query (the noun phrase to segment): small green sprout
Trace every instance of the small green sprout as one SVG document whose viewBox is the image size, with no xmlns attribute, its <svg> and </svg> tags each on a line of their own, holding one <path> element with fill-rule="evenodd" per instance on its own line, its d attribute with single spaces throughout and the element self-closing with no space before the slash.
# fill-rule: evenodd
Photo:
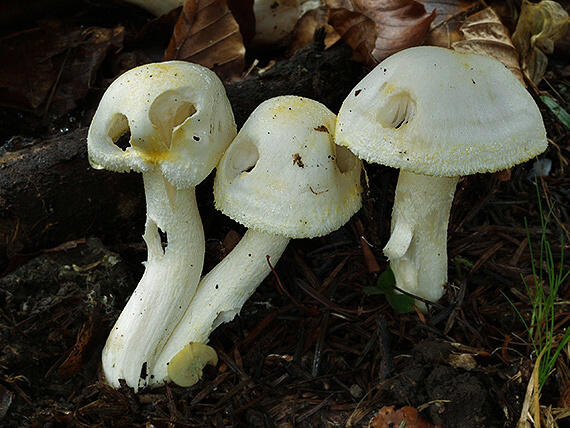
<svg viewBox="0 0 570 428">
<path fill-rule="evenodd" d="M 388 302 L 397 313 L 407 313 L 413 311 L 414 298 L 408 295 L 398 293 L 395 288 L 396 282 L 394 274 L 391 268 L 389 266 L 385 271 L 381 273 L 375 286 L 364 287 L 363 291 L 367 296 L 380 294 L 385 295 Z"/>
</svg>

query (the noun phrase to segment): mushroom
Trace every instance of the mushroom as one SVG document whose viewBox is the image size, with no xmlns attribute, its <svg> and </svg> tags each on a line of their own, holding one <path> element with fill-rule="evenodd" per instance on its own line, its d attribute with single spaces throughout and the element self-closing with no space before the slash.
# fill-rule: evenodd
<svg viewBox="0 0 570 428">
<path fill-rule="evenodd" d="M 276 264 L 291 238 L 310 238 L 328 234 L 343 225 L 361 206 L 361 161 L 348 150 L 334 144 L 332 134 L 335 124 L 335 115 L 323 105 L 310 99 L 293 96 L 283 96 L 264 101 L 250 116 L 222 158 L 217 168 L 214 190 L 216 207 L 230 217 L 248 228 L 238 245 L 208 274 L 201 280 L 194 299 L 167 343 L 156 367 L 155 378 L 172 381 L 182 386 L 189 386 L 196 382 L 196 357 L 189 351 L 208 342 L 209 335 L 220 324 L 231 321 L 270 271 L 270 264 Z M 175 358 L 184 347 L 188 358 Z M 168 372 L 164 369 L 168 363 Z"/>
<path fill-rule="evenodd" d="M 277 44 L 283 41 L 287 36 L 291 34 L 300 18 L 308 11 L 324 5 L 324 0 L 254 0 L 253 5 L 253 10 L 255 18 L 255 35 L 252 43 L 262 45 Z"/>
<path fill-rule="evenodd" d="M 148 258 L 143 276 L 111 331 L 102 354 L 103 370 L 107 383 L 118 388 L 120 378 L 136 390 L 152 383 L 151 372 L 155 359 L 194 295 L 202 271 L 205 245 L 204 235 L 195 197 L 195 188 L 213 169 L 236 133 L 234 118 L 222 84 L 214 73 L 201 66 L 180 61 L 172 61 L 141 66 L 126 72 L 114 81 L 104 94 L 92 121 L 88 135 L 88 152 L 91 165 L 96 168 L 103 168 L 118 172 L 134 171 L 142 173 L 147 207 L 147 218 L 143 237 L 148 247 Z M 126 145 L 121 136 L 129 133 L 130 141 Z M 166 238 L 167 244 L 163 249 L 161 233 Z"/>
<path fill-rule="evenodd" d="M 483 56 L 456 52 L 442 48 L 425 46 L 403 50 L 381 62 L 349 94 L 339 112 L 335 134 L 337 144 L 344 145 L 367 162 L 378 163 L 400 169 L 392 215 L 391 236 L 384 250 L 395 276 L 397 287 L 418 297 L 433 302 L 442 297 L 447 279 L 447 232 L 450 210 L 456 186 L 460 177 L 471 174 L 497 171 L 511 167 L 543 152 L 547 146 L 546 133 L 538 107 L 524 87 L 507 68 L 497 61 Z M 425 311 L 427 306 L 417 301 L 419 308 Z"/>
</svg>

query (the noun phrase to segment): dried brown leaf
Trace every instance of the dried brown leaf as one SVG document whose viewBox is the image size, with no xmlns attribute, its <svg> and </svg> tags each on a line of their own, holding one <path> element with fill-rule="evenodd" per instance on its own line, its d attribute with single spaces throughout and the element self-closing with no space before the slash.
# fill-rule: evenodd
<svg viewBox="0 0 570 428">
<path fill-rule="evenodd" d="M 508 181 L 511 179 L 512 171 L 512 170 L 513 169 L 509 168 L 504 170 L 498 171 L 492 173 L 492 176 L 501 181 Z"/>
<path fill-rule="evenodd" d="M 498 16 L 492 8 L 485 9 L 468 17 L 460 29 L 463 34 L 464 39 L 452 44 L 453 49 L 457 51 L 477 54 L 493 58 L 501 62 L 512 71 L 519 80 L 524 83 L 524 79 L 520 70 L 518 52 L 511 40 L 508 29 L 504 26 Z"/>
<path fill-rule="evenodd" d="M 539 83 L 545 73 L 548 62 L 547 55 L 553 53 L 555 42 L 559 40 L 566 34 L 569 24 L 569 15 L 557 1 L 543 0 L 536 4 L 523 0 L 521 12 L 513 37 L 513 42 L 520 54 L 524 73 L 535 85 Z"/>
<path fill-rule="evenodd" d="M 63 376 L 71 376 L 77 374 L 81 369 L 84 363 L 84 360 L 88 358 L 89 353 L 92 349 L 95 342 L 101 338 L 98 333 L 101 329 L 101 319 L 97 309 L 93 309 L 88 319 L 79 330 L 76 341 L 67 357 L 59 367 L 58 369 L 58 373 Z"/>
<path fill-rule="evenodd" d="M 371 54 L 377 61 L 381 61 L 392 54 L 406 48 L 422 44 L 426 39 L 431 23 L 435 17 L 435 10 L 428 14 L 423 5 L 415 0 L 354 0 L 355 9 L 370 18 L 374 21 L 377 35 L 375 47 Z"/>
<path fill-rule="evenodd" d="M 397 51 L 422 44 L 428 33 L 430 25 L 436 15 L 434 11 L 427 13 L 423 5 L 414 0 L 352 0 L 327 0 L 326 4 L 331 8 L 331 16 L 329 22 L 341 36 L 344 41 L 351 46 L 357 55 L 355 59 L 364 62 L 367 67 L 371 68 L 384 59 Z"/>
<path fill-rule="evenodd" d="M 292 56 L 298 49 L 311 43 L 316 29 L 321 28 L 325 28 L 326 34 L 324 44 L 325 42 L 325 49 L 329 48 L 334 45 L 337 41 L 341 39 L 341 36 L 329 22 L 330 13 L 331 9 L 325 6 L 313 9 L 305 13 L 296 24 L 292 34 L 292 38 L 287 53 L 288 56 Z"/>
<path fill-rule="evenodd" d="M 89 325 L 83 325 L 78 334 L 77 340 L 68 356 L 58 369 L 58 373 L 64 376 L 71 376 L 77 374 L 80 370 L 82 365 L 86 350 L 93 336 L 93 332 Z"/>
<path fill-rule="evenodd" d="M 211 69 L 221 78 L 225 80 L 240 76 L 244 67 L 245 49 L 238 25 L 227 5 L 225 0 L 187 0 L 185 4 L 164 57 L 165 60 L 183 60 L 199 64 Z"/>
<path fill-rule="evenodd" d="M 350 0 L 325 0 L 325 5 L 332 9 L 339 8 L 343 8 L 352 11 L 354 11 L 353 2 Z"/>
<path fill-rule="evenodd" d="M 360 239 L 361 243 L 361 248 L 365 263 L 369 273 L 377 273 L 381 270 L 379 265 L 373 252 L 368 243 L 362 235 Z"/>
<path fill-rule="evenodd" d="M 376 65 L 377 61 L 373 58 L 371 54 L 374 48 L 376 36 L 374 23 L 371 19 L 360 13 L 341 8 L 342 9 L 330 9 L 329 22 L 334 28 L 345 42 L 353 49 L 354 53 L 353 59 L 364 63 L 367 67 L 372 68 Z"/>
<path fill-rule="evenodd" d="M 427 12 L 436 12 L 436 16 L 431 25 L 426 44 L 448 48 L 450 48 L 452 43 L 461 40 L 462 36 L 459 30 L 466 17 L 480 7 L 480 2 L 473 0 L 418 0 L 423 4 Z"/>
<path fill-rule="evenodd" d="M 465 353 L 456 354 L 452 352 L 448 357 L 446 361 L 448 364 L 454 367 L 459 368 L 466 370 L 472 370 L 477 367 L 477 363 L 475 359 L 471 354 Z"/>
<path fill-rule="evenodd" d="M 370 424 L 370 428 L 386 428 L 404 426 L 407 428 L 438 428 L 438 426 L 432 424 L 419 415 L 419 412 L 413 407 L 409 406 L 405 406 L 397 410 L 396 410 L 394 406 L 386 406 L 381 408 Z"/>
</svg>

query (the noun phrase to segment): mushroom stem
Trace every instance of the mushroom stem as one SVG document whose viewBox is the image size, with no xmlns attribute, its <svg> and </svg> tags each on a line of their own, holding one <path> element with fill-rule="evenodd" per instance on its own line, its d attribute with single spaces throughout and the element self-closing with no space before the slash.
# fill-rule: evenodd
<svg viewBox="0 0 570 428">
<path fill-rule="evenodd" d="M 171 332 L 182 317 L 194 294 L 202 271 L 205 246 L 203 229 L 197 206 L 194 187 L 180 190 L 175 188 L 165 179 L 158 168 L 150 172 L 143 173 L 144 185 L 147 204 L 147 216 L 144 237 L 148 250 L 148 258 L 143 276 L 111 331 L 102 354 L 103 371 L 107 382 L 114 387 L 119 387 L 119 379 L 125 379 L 128 385 L 137 390 L 152 383 L 153 366 Z M 167 245 L 163 249 L 161 233 L 166 234 Z"/>
<path fill-rule="evenodd" d="M 392 218 L 392 234 L 383 251 L 388 258 L 396 280 L 396 285 L 401 289 L 419 297 L 435 302 L 444 294 L 443 286 L 447 281 L 447 232 L 450 212 L 455 190 L 459 177 L 445 177 L 425 176 L 401 170 L 396 189 Z M 426 311 L 425 303 L 417 301 L 416 303 L 421 310 Z"/>
<path fill-rule="evenodd" d="M 154 367 L 153 373 L 155 382 L 162 383 L 172 380 L 177 383 L 177 379 L 173 378 L 169 364 L 176 355 L 188 344 L 192 342 L 205 344 L 213 330 L 223 323 L 231 321 L 240 311 L 242 307 L 271 270 L 268 260 L 275 266 L 291 238 L 248 229 L 236 247 L 211 271 L 200 281 L 197 291 L 191 304 L 187 309 L 183 317 L 168 340 Z M 195 362 L 188 361 L 183 364 L 195 364 Z M 181 370 L 176 368 L 177 373 Z"/>
</svg>

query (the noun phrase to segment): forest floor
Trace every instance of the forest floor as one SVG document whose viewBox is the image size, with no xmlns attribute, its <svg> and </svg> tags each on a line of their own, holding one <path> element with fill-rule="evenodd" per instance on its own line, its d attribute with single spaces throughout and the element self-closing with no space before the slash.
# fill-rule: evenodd
<svg viewBox="0 0 570 428">
<path fill-rule="evenodd" d="M 550 336 L 553 351 L 563 338 L 570 321 L 570 289 L 567 277 L 554 294 L 550 273 L 570 272 L 570 261 L 562 256 L 570 241 L 570 131 L 543 103 L 539 102 L 551 145 L 539 158 L 552 163 L 542 176 L 534 176 L 536 158 L 511 169 L 510 177 L 481 173 L 460 180 L 452 209 L 448 236 L 449 281 L 444 298 L 425 315 L 419 312 L 397 313 L 382 295 L 367 295 L 362 289 L 375 286 L 379 274 L 389 266 L 381 251 L 389 235 L 391 209 L 398 171 L 379 165 L 366 165 L 369 187 L 363 208 L 343 228 L 323 238 L 291 241 L 282 259 L 233 321 L 219 327 L 209 338 L 220 359 L 216 367 L 206 367 L 202 381 L 188 389 L 172 385 L 135 393 L 128 387 L 113 389 L 101 381 L 100 353 L 111 327 L 143 272 L 146 249 L 143 241 L 144 209 L 133 214 L 130 230 L 112 231 L 108 226 L 77 231 L 74 238 L 39 248 L 31 246 L 12 256 L 0 280 L 0 425 L 7 427 L 273 427 L 399 426 L 405 412 L 419 412 L 421 419 L 405 427 L 516 427 L 536 394 L 533 381 L 538 352 Z M 50 119 L 12 108 L 0 110 L 4 153 L 22 141 L 40 145 L 60 133 L 84 131 L 103 91 L 91 90 L 66 114 Z M 77 10 L 60 19 L 84 25 L 102 25 L 106 18 L 108 29 L 127 16 L 126 39 L 130 40 L 120 55 L 111 49 L 101 61 L 96 82 L 114 79 L 112 61 L 141 62 L 153 57 L 161 39 L 143 48 L 137 41 L 145 14 L 134 14 L 135 7 L 118 8 L 114 17 Z M 553 364 L 551 374 L 543 383 L 540 396 L 542 426 L 563 426 L 570 406 L 570 347 L 564 346 Z M 245 230 L 213 208 L 210 178 L 197 189 L 207 241 L 206 268 L 212 267 Z M 540 88 L 568 107 L 570 100 L 569 62 L 553 57 Z M 536 319 L 539 301 L 547 302 L 550 295 L 554 304 L 544 319 Z M 117 187 L 125 175 L 117 174 Z"/>
</svg>

